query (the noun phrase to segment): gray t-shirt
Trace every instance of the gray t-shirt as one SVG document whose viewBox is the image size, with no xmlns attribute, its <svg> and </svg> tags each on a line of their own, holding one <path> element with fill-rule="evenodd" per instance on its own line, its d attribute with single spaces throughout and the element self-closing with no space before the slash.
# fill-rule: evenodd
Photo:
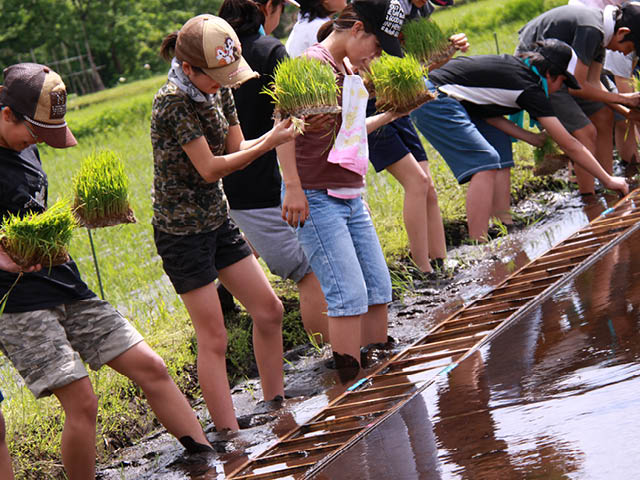
<svg viewBox="0 0 640 480">
<path fill-rule="evenodd" d="M 520 53 L 530 50 L 532 45 L 539 41 L 550 38 L 560 39 L 571 46 L 580 60 L 587 66 L 594 62 L 603 63 L 605 51 L 603 44 L 605 34 L 602 10 L 581 6 L 567 5 L 555 8 L 544 13 L 527 23 L 519 32 L 519 44 L 515 53 Z"/>
</svg>

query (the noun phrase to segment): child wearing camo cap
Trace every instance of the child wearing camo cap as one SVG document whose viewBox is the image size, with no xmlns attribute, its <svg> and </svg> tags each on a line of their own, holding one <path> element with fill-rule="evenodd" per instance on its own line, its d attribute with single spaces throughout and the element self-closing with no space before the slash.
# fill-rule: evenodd
<svg viewBox="0 0 640 480">
<path fill-rule="evenodd" d="M 65 421 L 62 435 L 62 460 L 68 479 L 87 479 L 95 477 L 97 400 L 83 362 L 95 370 L 106 364 L 140 386 L 159 420 L 190 452 L 211 451 L 210 446 L 192 409 L 171 378 L 163 361 L 146 343 L 138 332 L 108 303 L 97 298 L 82 280 L 73 259 L 62 265 L 43 269 L 38 265 L 22 271 L 22 277 L 16 282 L 21 269 L 0 248 L 0 296 L 4 296 L 14 284 L 0 320 L 0 349 L 14 365 L 35 397 L 56 396 L 65 412 Z M 22 63 L 5 68 L 0 97 L 0 216 L 45 211 L 47 204 L 47 177 L 43 170 L 36 144 L 43 142 L 55 148 L 71 147 L 77 143 L 64 119 L 66 108 L 66 88 L 59 75 L 46 66 L 33 63 Z"/>
</svg>

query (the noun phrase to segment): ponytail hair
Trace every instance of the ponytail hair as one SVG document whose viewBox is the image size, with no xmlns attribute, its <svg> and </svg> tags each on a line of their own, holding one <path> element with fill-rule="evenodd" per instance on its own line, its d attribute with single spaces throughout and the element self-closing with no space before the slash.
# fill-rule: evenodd
<svg viewBox="0 0 640 480">
<path fill-rule="evenodd" d="M 368 23 L 361 19 L 352 4 L 348 4 L 340 13 L 337 18 L 328 21 L 323 24 L 318 31 L 317 36 L 318 43 L 321 42 L 328 37 L 331 33 L 350 30 L 356 22 L 362 22 L 366 33 L 374 34 L 374 30 Z"/>
<path fill-rule="evenodd" d="M 243 36 L 257 33 L 265 21 L 265 16 L 261 7 L 265 8 L 269 0 L 224 0 L 217 15 L 227 21 L 235 31 L 238 36 Z M 284 0 L 271 0 L 272 8 L 279 8 L 284 4 Z"/>
<path fill-rule="evenodd" d="M 167 61 L 171 61 L 174 56 L 178 35 L 178 30 L 169 34 L 163 39 L 160 50 L 160 56 Z"/>
</svg>

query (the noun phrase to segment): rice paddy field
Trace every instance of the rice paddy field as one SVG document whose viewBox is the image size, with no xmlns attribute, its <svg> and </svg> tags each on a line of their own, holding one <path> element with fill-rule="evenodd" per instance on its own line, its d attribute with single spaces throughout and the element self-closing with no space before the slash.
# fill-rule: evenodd
<svg viewBox="0 0 640 480">
<path fill-rule="evenodd" d="M 94 94 L 70 100 L 67 119 L 79 142 L 78 146 L 66 150 L 40 149 L 44 167 L 49 177 L 49 203 L 73 197 L 73 178 L 80 169 L 83 158 L 109 148 L 121 160 L 129 180 L 128 191 L 130 204 L 138 223 L 98 229 L 92 232 L 106 298 L 131 320 L 150 344 L 165 360 L 178 384 L 192 399 L 200 395 L 192 373 L 195 360 L 193 331 L 184 308 L 164 274 L 152 240 L 151 215 L 151 191 L 153 168 L 149 131 L 150 112 L 153 95 L 166 79 L 164 74 Z M 0 357 L 0 387 L 6 398 L 1 407 L 7 421 L 8 438 L 17 478 L 65 478 L 61 466 L 59 448 L 63 414 L 54 398 L 35 401 L 10 365 Z M 465 31 L 471 43 L 469 54 L 505 53 L 514 51 L 519 27 L 543 10 L 565 2 L 528 0 L 480 0 L 437 12 L 433 17 L 445 31 Z M 89 373 L 99 399 L 98 433 L 99 461 L 105 461 L 115 449 L 158 427 L 137 388 L 107 369 Z M 407 255 L 407 240 L 402 221 L 403 188 L 389 175 L 370 170 L 367 180 L 367 197 L 387 260 L 392 268 L 400 270 Z M 439 202 L 446 225 L 464 221 L 464 189 L 459 186 L 438 154 L 427 145 L 431 171 L 439 194 Z M 99 291 L 94 261 L 86 229 L 79 228 L 74 233 L 69 249 L 86 281 L 95 292 Z M 513 174 L 512 188 L 515 195 L 534 180 L 531 170 L 533 163 L 531 149 L 519 142 L 514 147 L 518 165 Z M 243 329 L 231 329 L 229 336 L 231 364 L 247 357 L 248 339 Z M 304 335 L 292 332 L 287 333 L 289 344 L 305 341 Z M 278 283 L 277 291 L 291 299 L 291 286 Z M 293 313 L 289 323 L 298 321 Z"/>
</svg>

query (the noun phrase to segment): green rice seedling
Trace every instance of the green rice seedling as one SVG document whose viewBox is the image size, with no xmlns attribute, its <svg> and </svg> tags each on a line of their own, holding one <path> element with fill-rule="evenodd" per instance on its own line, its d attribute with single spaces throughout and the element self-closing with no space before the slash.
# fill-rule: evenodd
<svg viewBox="0 0 640 480">
<path fill-rule="evenodd" d="M 88 228 L 95 228 L 116 225 L 124 223 L 135 223 L 136 220 L 130 208 L 128 198 L 128 179 L 124 171 L 124 166 L 121 160 L 111 150 L 104 150 L 90 155 L 83 160 L 80 170 L 73 179 L 74 194 L 74 209 L 80 223 Z"/>
<path fill-rule="evenodd" d="M 428 91 L 425 84 L 424 77 L 426 73 L 425 69 L 415 57 L 408 55 L 402 58 L 384 54 L 371 63 L 369 73 L 376 95 L 376 106 L 380 111 L 390 110 L 401 113 L 405 113 L 422 104 L 436 97 Z"/>
<path fill-rule="evenodd" d="M 551 137 L 547 136 L 542 147 L 535 148 L 533 153 L 534 161 L 534 173 L 536 176 L 551 175 L 561 168 L 567 165 L 569 157 L 561 151 L 555 142 Z"/>
<path fill-rule="evenodd" d="M 274 72 L 274 80 L 262 91 L 272 98 L 275 105 L 276 117 L 294 117 L 298 118 L 308 115 L 326 113 L 339 113 L 338 96 L 339 91 L 333 71 L 329 65 L 318 60 L 305 57 L 286 58 L 279 63 Z"/>
<path fill-rule="evenodd" d="M 22 216 L 10 214 L 3 219 L 3 223 L 0 229 L 0 242 L 6 252 L 14 262 L 24 268 L 39 264 L 46 267 L 62 264 L 69 260 L 67 250 L 73 231 L 77 224 L 72 211 L 67 201 L 59 201 L 42 213 L 33 213 Z"/>
<path fill-rule="evenodd" d="M 422 64 L 427 65 L 434 63 L 440 63 L 444 61 L 455 53 L 455 48 L 450 41 L 448 37 L 433 20 L 425 18 L 419 18 L 408 22 L 404 25 L 402 31 L 404 42 L 404 48 L 407 54 L 415 56 Z"/>
</svg>

